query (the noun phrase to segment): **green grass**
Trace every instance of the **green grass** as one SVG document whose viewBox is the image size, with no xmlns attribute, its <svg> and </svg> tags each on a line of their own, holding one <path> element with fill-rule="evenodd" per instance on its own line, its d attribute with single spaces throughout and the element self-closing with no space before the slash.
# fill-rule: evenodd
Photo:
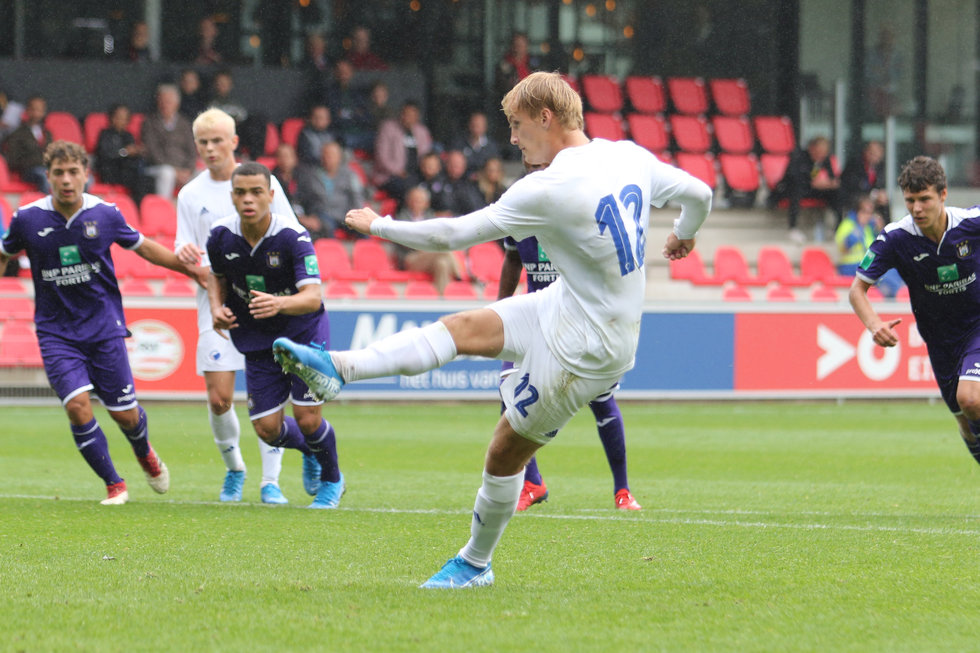
<svg viewBox="0 0 980 653">
<path fill-rule="evenodd" d="M 788 651 L 898 651 L 975 650 L 980 636 L 980 584 L 975 580 L 980 537 L 979 468 L 968 455 L 944 406 L 922 402 L 647 404 L 625 402 L 632 490 L 645 509 L 636 515 L 614 511 L 610 476 L 588 412 L 577 417 L 539 457 L 552 499 L 513 518 L 495 555 L 496 586 L 472 591 L 422 591 L 416 588 L 465 542 L 484 453 L 497 408 L 492 404 L 331 404 L 326 411 L 336 427 L 348 491 L 338 511 L 306 511 L 298 453 L 287 452 L 281 484 L 292 505 L 270 508 L 257 502 L 260 470 L 252 431 L 242 440 L 250 472 L 243 505 L 220 505 L 215 500 L 223 471 L 209 432 L 203 404 L 148 404 L 152 441 L 171 469 L 172 490 L 161 498 L 148 489 L 122 435 L 99 410 L 119 471 L 129 479 L 131 504 L 110 508 L 97 504 L 105 492 L 72 446 L 66 420 L 58 407 L 0 408 L 0 650 L 5 651 Z"/>
</svg>

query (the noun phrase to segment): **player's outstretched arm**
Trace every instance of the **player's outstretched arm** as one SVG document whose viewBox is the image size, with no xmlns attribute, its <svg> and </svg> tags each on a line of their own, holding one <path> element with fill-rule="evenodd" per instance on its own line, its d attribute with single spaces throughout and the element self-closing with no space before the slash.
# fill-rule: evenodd
<svg viewBox="0 0 980 653">
<path fill-rule="evenodd" d="M 310 283 L 300 287 L 298 293 L 294 295 L 279 296 L 259 291 L 252 290 L 249 305 L 250 314 L 257 319 L 269 318 L 281 313 L 287 315 L 303 315 L 318 310 L 321 304 L 321 285 L 317 283 Z"/>
<path fill-rule="evenodd" d="M 196 281 L 197 277 L 189 271 L 186 265 L 172 252 L 162 245 L 148 238 L 144 238 L 143 242 L 134 251 L 146 260 L 153 264 L 177 271 L 188 276 Z"/>
<path fill-rule="evenodd" d="M 523 268 L 519 252 L 515 249 L 507 249 L 505 253 L 504 259 L 502 263 L 501 273 L 497 298 L 501 299 L 512 296 L 516 291 L 519 284 L 521 272 Z"/>
<path fill-rule="evenodd" d="M 875 343 L 883 347 L 892 347 L 900 342 L 894 329 L 901 321 L 900 317 L 887 322 L 883 321 L 876 312 L 867 296 L 867 292 L 872 285 L 859 278 L 855 278 L 849 291 L 849 300 L 854 311 L 859 318 L 872 335 Z"/>
<path fill-rule="evenodd" d="M 227 281 L 223 278 L 211 273 L 208 278 L 207 287 L 208 297 L 211 309 L 213 327 L 218 334 L 224 337 L 223 330 L 225 330 L 237 327 L 237 319 L 231 310 L 224 304 L 227 294 Z"/>
</svg>

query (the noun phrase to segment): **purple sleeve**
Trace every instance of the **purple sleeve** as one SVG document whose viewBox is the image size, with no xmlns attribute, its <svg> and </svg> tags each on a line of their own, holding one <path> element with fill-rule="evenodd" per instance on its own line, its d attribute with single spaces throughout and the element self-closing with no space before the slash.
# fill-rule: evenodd
<svg viewBox="0 0 980 653">
<path fill-rule="evenodd" d="M 321 279 L 316 256 L 309 234 L 304 231 L 297 233 L 297 237 L 293 242 L 293 263 L 297 289 L 312 282 L 320 283 Z"/>
<path fill-rule="evenodd" d="M 206 248 L 212 271 L 215 275 L 221 276 L 225 274 L 224 267 L 224 259 L 220 254 L 220 247 L 216 233 L 212 230 L 209 234 L 206 244 Z"/>
<path fill-rule="evenodd" d="M 892 251 L 886 232 L 881 235 L 872 243 L 858 267 L 856 275 L 863 280 L 870 283 L 874 283 L 890 269 L 894 267 Z"/>
<path fill-rule="evenodd" d="M 144 237 L 140 232 L 127 223 L 125 218 L 115 205 L 107 205 L 110 212 L 110 217 L 109 219 L 115 234 L 113 241 L 126 249 L 134 249 L 140 245 Z"/>
</svg>

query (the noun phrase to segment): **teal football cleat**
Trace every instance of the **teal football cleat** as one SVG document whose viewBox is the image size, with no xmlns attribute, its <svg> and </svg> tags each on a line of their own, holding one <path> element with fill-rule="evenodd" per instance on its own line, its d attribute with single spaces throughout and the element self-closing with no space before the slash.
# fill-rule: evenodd
<svg viewBox="0 0 980 653">
<path fill-rule="evenodd" d="M 321 472 L 321 466 L 313 454 L 307 455 L 304 454 L 302 463 L 303 483 L 305 491 L 311 496 L 315 496 L 318 492 L 321 486 L 320 476 Z"/>
<path fill-rule="evenodd" d="M 277 338 L 273 344 L 274 358 L 286 373 L 294 374 L 304 381 L 317 399 L 328 402 L 337 396 L 345 383 L 335 368 L 329 351 L 313 346 L 298 344 L 287 338 Z"/>
<path fill-rule="evenodd" d="M 280 488 L 275 483 L 269 483 L 261 488 L 261 501 L 264 503 L 277 505 L 288 504 L 288 499 L 283 494 Z"/>
<path fill-rule="evenodd" d="M 237 471 L 229 470 L 226 475 L 220 495 L 219 500 L 223 502 L 237 502 L 242 500 L 243 486 L 246 475 L 246 471 Z"/>
<path fill-rule="evenodd" d="M 308 507 L 314 509 L 333 509 L 338 507 L 340 500 L 346 489 L 344 476 L 341 472 L 338 482 L 322 482 L 313 503 Z"/>
<path fill-rule="evenodd" d="M 484 568 L 477 567 L 469 563 L 458 555 L 448 561 L 441 570 L 419 587 L 426 589 L 455 589 L 488 586 L 492 585 L 494 581 L 494 574 L 489 564 Z"/>
</svg>

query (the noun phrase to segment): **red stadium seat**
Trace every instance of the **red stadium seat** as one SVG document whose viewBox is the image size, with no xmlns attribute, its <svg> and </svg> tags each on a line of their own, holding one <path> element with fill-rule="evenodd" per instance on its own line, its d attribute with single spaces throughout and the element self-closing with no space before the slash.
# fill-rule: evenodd
<svg viewBox="0 0 980 653">
<path fill-rule="evenodd" d="M 3 308 L 0 314 L 0 319 L 5 320 L 17 320 L 32 321 L 34 314 L 34 303 L 33 299 L 26 297 L 11 297 L 3 299 Z"/>
<path fill-rule="evenodd" d="M 780 154 L 762 153 L 760 157 L 760 163 L 762 172 L 762 176 L 768 189 L 773 190 L 783 177 L 789 162 L 789 154 Z"/>
<path fill-rule="evenodd" d="M 3 195 L 0 195 L 0 232 L 5 231 L 4 227 L 10 223 L 10 220 L 13 214 L 13 209 Z"/>
<path fill-rule="evenodd" d="M 443 297 L 447 299 L 474 300 L 479 298 L 478 294 L 471 283 L 464 281 L 456 281 L 454 280 L 449 282 L 443 291 Z"/>
<path fill-rule="evenodd" d="M 768 289 L 766 293 L 766 301 L 774 302 L 796 301 L 796 296 L 792 289 L 780 285 L 776 285 Z"/>
<path fill-rule="evenodd" d="M 120 291 L 122 295 L 154 296 L 156 294 L 152 287 L 146 280 L 137 278 L 138 279 L 129 279 L 125 280 L 120 283 Z"/>
<path fill-rule="evenodd" d="M 896 291 L 895 298 L 896 301 L 902 301 L 906 302 L 910 301 L 910 293 L 909 289 L 907 285 L 903 285 Z"/>
<path fill-rule="evenodd" d="M 723 301 L 735 302 L 752 301 L 752 296 L 748 290 L 742 286 L 736 284 L 732 284 L 725 287 L 722 293 L 722 297 Z"/>
<path fill-rule="evenodd" d="M 384 281 L 379 281 L 375 280 L 368 283 L 365 289 L 365 299 L 395 299 L 399 298 L 398 292 L 390 282 Z"/>
<path fill-rule="evenodd" d="M 815 284 L 811 290 L 809 297 L 810 301 L 817 302 L 830 302 L 835 303 L 840 301 L 840 295 L 834 288 L 828 287 L 821 284 Z"/>
<path fill-rule="evenodd" d="M 28 287 L 25 281 L 15 277 L 0 277 L 0 294 L 11 295 L 17 295 L 26 293 Z M 16 264 L 12 262 L 8 264 L 12 266 Z"/>
<path fill-rule="evenodd" d="M 695 285 L 709 285 L 714 283 L 714 279 L 707 274 L 703 261 L 698 250 L 693 250 L 684 258 L 669 261 L 670 277 L 675 280 L 682 280 L 687 281 Z"/>
<path fill-rule="evenodd" d="M 621 119 L 613 115 L 590 112 L 586 112 L 584 116 L 585 126 L 585 130 L 590 138 L 600 138 L 615 141 L 622 140 L 626 138 Z"/>
<path fill-rule="evenodd" d="M 266 126 L 266 135 L 264 147 L 264 151 L 259 155 L 273 156 L 280 143 L 280 135 L 278 129 L 274 123 L 268 122 Z"/>
<path fill-rule="evenodd" d="M 818 282 L 831 287 L 849 287 L 853 281 L 853 277 L 839 275 L 832 259 L 824 248 L 817 246 L 807 246 L 801 251 L 800 266 L 800 279 L 807 284 L 813 284 Z"/>
<path fill-rule="evenodd" d="M 626 95 L 634 111 L 646 114 L 655 114 L 664 113 L 667 108 L 666 93 L 661 78 L 654 76 L 628 76 L 625 82 Z"/>
<path fill-rule="evenodd" d="M 39 191 L 35 191 L 31 191 L 23 192 L 18 199 L 18 207 L 25 206 L 33 203 L 46 197 L 46 194 Z"/>
<path fill-rule="evenodd" d="M 875 286 L 868 287 L 867 298 L 872 302 L 881 302 L 885 300 L 885 298 L 881 291 Z"/>
<path fill-rule="evenodd" d="M 616 78 L 607 75 L 585 74 L 581 79 L 583 94 L 587 104 L 591 111 L 602 113 L 613 113 L 620 112 L 623 107 L 623 96 L 620 84 Z"/>
<path fill-rule="evenodd" d="M 327 299 L 356 299 L 360 296 L 354 285 L 348 281 L 338 280 L 334 280 L 326 284 L 324 294 Z"/>
<path fill-rule="evenodd" d="M 153 194 L 148 194 L 143 197 L 140 204 L 140 228 L 143 233 L 151 237 L 166 236 L 175 237 L 177 220 L 176 209 L 173 202 L 167 198 Z"/>
<path fill-rule="evenodd" d="M 656 154 L 668 151 L 670 143 L 666 122 L 662 116 L 636 113 L 631 113 L 626 116 L 632 140 L 638 144 Z"/>
<path fill-rule="evenodd" d="M 44 123 L 45 128 L 50 131 L 54 140 L 63 140 L 79 144 L 84 147 L 85 143 L 81 125 L 76 117 L 71 113 L 60 111 L 51 111 L 45 116 Z"/>
<path fill-rule="evenodd" d="M 142 224 L 139 211 L 133 199 L 127 195 L 123 194 L 114 193 L 104 195 L 103 198 L 107 203 L 115 204 L 126 220 L 128 224 L 137 229 L 142 229 Z"/>
<path fill-rule="evenodd" d="M 756 136 L 763 151 L 775 154 L 790 154 L 796 147 L 796 139 L 792 123 L 787 116 L 754 116 L 753 121 Z"/>
<path fill-rule="evenodd" d="M 764 284 L 776 282 L 783 286 L 804 286 L 809 284 L 796 274 L 789 257 L 781 247 L 775 246 L 761 246 L 757 258 L 757 282 Z"/>
<path fill-rule="evenodd" d="M 468 269 L 474 278 L 485 283 L 499 283 L 504 257 L 503 249 L 495 242 L 476 244 L 468 250 L 467 255 L 469 263 Z"/>
<path fill-rule="evenodd" d="M 136 144 L 142 144 L 142 137 L 141 128 L 146 115 L 142 113 L 132 113 L 130 119 L 127 129 L 134 137 Z"/>
<path fill-rule="evenodd" d="M 748 115 L 751 110 L 750 96 L 747 82 L 743 79 L 710 79 L 709 86 L 711 96 L 718 113 L 730 116 L 741 116 Z"/>
<path fill-rule="evenodd" d="M 421 273 L 400 270 L 396 269 L 392 260 L 385 248 L 379 240 L 371 239 L 362 239 L 354 242 L 351 259 L 353 271 L 367 273 L 369 278 L 384 281 L 407 281 L 420 278 L 429 278 Z"/>
<path fill-rule="evenodd" d="M 162 296 L 167 297 L 189 297 L 196 296 L 196 284 L 183 276 L 180 278 L 172 278 L 167 280 L 161 289 Z"/>
<path fill-rule="evenodd" d="M 90 153 L 94 153 L 96 149 L 99 135 L 101 131 L 109 126 L 109 119 L 107 113 L 103 112 L 91 112 L 85 116 L 83 120 L 84 144 L 86 150 Z"/>
<path fill-rule="evenodd" d="M 29 320 L 12 320 L 5 322 L 0 339 L 0 366 L 7 367 L 41 367 L 42 363 L 38 342 L 34 330 L 33 323 Z"/>
<path fill-rule="evenodd" d="M 698 77 L 672 77 L 666 80 L 671 101 L 676 112 L 691 115 L 698 115 L 707 113 L 709 105 L 708 91 L 703 79 Z"/>
<path fill-rule="evenodd" d="M 716 140 L 721 151 L 736 154 L 747 154 L 753 152 L 755 148 L 755 141 L 749 120 L 744 117 L 720 116 L 713 116 L 711 122 Z"/>
<path fill-rule="evenodd" d="M 673 138 L 678 148 L 684 152 L 703 153 L 711 149 L 712 139 L 707 121 L 701 116 L 695 116 L 675 114 L 669 117 Z"/>
<path fill-rule="evenodd" d="M 718 156 L 722 175 L 729 189 L 745 195 L 751 195 L 752 200 L 760 186 L 758 161 L 753 154 L 734 154 L 722 153 Z"/>
<path fill-rule="evenodd" d="M 710 188 L 715 189 L 717 186 L 717 178 L 715 168 L 714 159 L 710 153 L 677 152 L 676 157 L 676 165 L 690 174 L 706 183 Z"/>
<path fill-rule="evenodd" d="M 414 280 L 406 283 L 404 290 L 404 297 L 412 299 L 439 299 L 440 295 L 434 284 L 430 281 L 420 280 Z"/>
<path fill-rule="evenodd" d="M 729 245 L 721 245 L 716 249 L 713 261 L 713 279 L 716 284 L 722 284 L 728 282 L 733 282 L 740 285 L 760 285 L 757 280 L 751 273 L 743 253 L 739 248 Z"/>
<path fill-rule="evenodd" d="M 366 281 L 371 277 L 367 271 L 354 271 L 351 262 L 347 249 L 342 242 L 329 238 L 321 238 L 314 241 L 314 248 L 317 258 L 320 271 L 321 279 L 326 280 L 353 281 Z"/>
<path fill-rule="evenodd" d="M 281 141 L 294 147 L 295 148 L 297 143 L 299 134 L 302 130 L 305 124 L 304 119 L 299 117 L 292 117 L 284 120 L 280 129 Z"/>
<path fill-rule="evenodd" d="M 0 154 L 0 192 L 5 193 L 23 193 L 36 190 L 34 186 L 19 179 L 20 178 L 11 172 L 5 158 Z"/>
</svg>

